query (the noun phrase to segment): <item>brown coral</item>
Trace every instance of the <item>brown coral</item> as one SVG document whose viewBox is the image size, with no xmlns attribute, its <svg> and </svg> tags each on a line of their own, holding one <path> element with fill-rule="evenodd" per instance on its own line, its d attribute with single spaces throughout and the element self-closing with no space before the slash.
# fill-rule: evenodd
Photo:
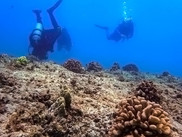
<svg viewBox="0 0 182 137">
<path fill-rule="evenodd" d="M 161 95 L 160 97 L 161 91 L 157 89 L 155 85 L 154 86 L 153 82 L 149 81 L 144 81 L 140 84 L 139 84 L 137 88 L 135 89 L 137 90 L 132 91 L 131 95 L 132 94 L 136 95 L 134 96 L 139 96 L 143 97 L 147 100 L 157 102 L 155 103 L 160 103 L 161 101 Z"/>
<path fill-rule="evenodd" d="M 112 66 L 110 70 L 111 71 L 115 71 L 120 70 L 120 66 L 118 62 L 117 64 L 116 61 Z"/>
<path fill-rule="evenodd" d="M 76 60 L 72 59 L 70 59 L 64 63 L 63 66 L 64 67 L 67 69 L 76 73 L 83 73 L 84 71 L 84 70 L 80 62 Z"/>
<path fill-rule="evenodd" d="M 122 68 L 124 71 L 133 72 L 139 72 L 139 71 L 138 67 L 134 64 L 129 64 L 127 65 Z"/>
<path fill-rule="evenodd" d="M 97 62 L 90 62 L 90 63 L 86 65 L 87 71 L 91 71 L 98 72 L 103 70 L 103 67 Z"/>
<path fill-rule="evenodd" d="M 118 111 L 114 114 L 114 121 L 112 126 L 109 131 L 109 135 L 112 136 L 118 136 L 123 137 L 127 136 L 138 137 L 144 136 L 143 137 L 153 136 L 157 137 L 164 136 L 170 136 L 171 132 L 171 128 L 170 121 L 168 115 L 168 113 L 163 110 L 161 106 L 153 102 L 148 101 L 141 97 L 137 97 L 133 96 L 134 97 L 130 97 L 125 100 L 121 101 L 118 107 Z"/>
</svg>

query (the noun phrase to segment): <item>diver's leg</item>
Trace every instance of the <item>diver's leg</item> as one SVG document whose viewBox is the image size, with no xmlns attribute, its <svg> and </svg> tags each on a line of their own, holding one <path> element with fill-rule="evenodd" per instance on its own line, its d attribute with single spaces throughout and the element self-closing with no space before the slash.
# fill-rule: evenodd
<svg viewBox="0 0 182 137">
<path fill-rule="evenodd" d="M 62 0 L 58 0 L 55 4 L 56 5 L 54 5 L 46 11 L 49 13 L 49 14 L 52 24 L 55 29 L 59 27 L 59 26 L 53 14 L 54 10 L 61 4 Z"/>
<path fill-rule="evenodd" d="M 42 20 L 40 14 L 41 14 L 41 10 L 33 10 L 34 14 L 35 13 L 37 21 L 37 23 L 41 23 L 42 25 Z"/>
</svg>

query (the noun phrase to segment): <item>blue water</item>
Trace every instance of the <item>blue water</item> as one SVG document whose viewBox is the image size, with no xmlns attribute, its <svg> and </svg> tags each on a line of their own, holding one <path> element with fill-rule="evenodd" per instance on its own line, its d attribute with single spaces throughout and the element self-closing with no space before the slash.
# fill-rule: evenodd
<svg viewBox="0 0 182 137">
<path fill-rule="evenodd" d="M 182 76 L 182 13 L 182 0 L 136 0 L 126 0 L 127 10 L 127 14 L 131 15 L 133 19 L 135 27 L 135 30 L 133 38 L 123 42 L 107 41 L 104 31 L 94 27 L 94 24 L 98 24 L 107 26 L 113 29 L 121 22 L 123 10 L 123 0 L 63 0 L 62 5 L 55 11 L 55 15 L 60 25 L 67 28 L 71 36 L 73 42 L 73 46 L 70 52 L 64 51 L 56 51 L 56 44 L 54 53 L 49 54 L 49 59 L 61 63 L 70 58 L 74 58 L 80 60 L 83 65 L 91 61 L 99 61 L 105 68 L 109 68 L 114 62 L 119 62 L 121 66 L 131 63 L 137 64 L 141 71 L 155 73 L 160 73 L 164 71 L 169 71 L 172 75 Z M 0 17 L 1 17 L 0 24 L 0 53 L 6 53 L 15 56 L 20 56 L 27 55 L 29 51 L 27 51 L 29 43 L 28 39 L 29 35 L 34 28 L 36 23 L 34 14 L 32 13 L 32 9 L 42 9 L 42 16 L 45 28 L 52 28 L 47 12 L 46 14 L 46 9 L 53 5 L 57 1 L 55 0 L 1 0 Z"/>
</svg>

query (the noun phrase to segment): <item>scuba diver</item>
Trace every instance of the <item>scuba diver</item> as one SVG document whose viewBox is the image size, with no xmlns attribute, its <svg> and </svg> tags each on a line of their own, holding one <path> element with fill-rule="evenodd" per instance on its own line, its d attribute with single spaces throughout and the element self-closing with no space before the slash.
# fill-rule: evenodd
<svg viewBox="0 0 182 137">
<path fill-rule="evenodd" d="M 48 59 L 48 51 L 53 52 L 54 45 L 57 39 L 57 43 L 58 49 L 66 48 L 64 49 L 70 50 L 71 46 L 72 46 L 71 41 L 69 34 L 66 29 L 59 26 L 53 14 L 54 10 L 61 4 L 62 0 L 58 0 L 52 7 L 47 10 L 48 13 L 50 17 L 51 22 L 53 26 L 53 29 L 49 29 L 45 30 L 43 27 L 43 25 L 40 14 L 41 14 L 41 11 L 39 10 L 33 10 L 34 14 L 35 13 L 37 20 L 36 28 L 33 30 L 29 37 L 30 44 L 29 49 L 29 54 L 33 55 L 34 56 L 38 58 L 40 60 L 44 60 Z M 33 48 L 31 52 L 30 54 L 30 49 L 31 48 Z"/>
<path fill-rule="evenodd" d="M 122 22 L 118 25 L 112 33 L 109 32 L 109 28 L 104 26 L 96 25 L 95 26 L 106 31 L 106 35 L 108 40 L 113 40 L 117 42 L 121 40 L 123 40 L 127 39 L 132 38 L 134 30 L 134 26 L 133 21 L 131 17 L 128 17 L 127 12 L 126 0 L 124 0 L 123 3 L 123 18 Z"/>
<path fill-rule="evenodd" d="M 119 24 L 112 33 L 109 33 L 109 28 L 107 27 L 102 26 L 98 25 L 94 25 L 97 27 L 106 31 L 106 35 L 108 40 L 113 40 L 117 42 L 121 40 L 123 40 L 131 38 L 133 35 L 134 27 L 133 22 L 131 18 L 126 18 L 128 19 L 124 19 L 122 22 L 122 23 Z"/>
</svg>

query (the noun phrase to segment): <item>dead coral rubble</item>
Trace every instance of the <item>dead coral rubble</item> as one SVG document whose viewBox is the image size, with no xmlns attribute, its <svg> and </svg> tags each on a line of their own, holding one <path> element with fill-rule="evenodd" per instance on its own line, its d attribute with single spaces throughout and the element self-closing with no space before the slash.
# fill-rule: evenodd
<svg viewBox="0 0 182 137">
<path fill-rule="evenodd" d="M 63 66 L 64 67 L 67 69 L 76 73 L 83 73 L 84 71 L 84 70 L 80 62 L 76 60 L 72 59 L 70 59 L 64 63 Z"/>
<path fill-rule="evenodd" d="M 0 54 L 0 63 L 10 63 L 12 61 L 12 57 L 11 57 L 6 54 Z"/>
<path fill-rule="evenodd" d="M 137 89 L 131 92 L 132 95 L 144 97 L 145 99 L 153 102 L 154 101 L 156 103 L 160 103 L 161 101 L 161 91 L 157 89 L 155 85 L 154 86 L 153 82 L 149 81 L 144 81 L 140 84 L 139 84 L 137 88 L 135 88 Z"/>
<path fill-rule="evenodd" d="M 6 104 L 10 101 L 9 100 L 7 96 L 2 96 L 4 95 L 0 94 L 0 114 L 4 114 L 7 110 Z"/>
<path fill-rule="evenodd" d="M 17 132 L 23 131 L 23 135 L 31 136 L 36 137 L 34 136 L 39 136 L 62 137 L 66 137 L 70 135 L 73 131 L 72 132 L 72 127 L 76 125 L 74 125 L 79 119 L 79 122 L 82 115 L 82 111 L 71 105 L 71 96 L 67 87 L 63 87 L 60 91 L 60 95 L 54 100 L 52 100 L 52 96 L 47 91 L 47 95 L 43 93 L 44 94 L 33 94 L 33 95 L 29 97 L 25 97 L 24 99 L 31 102 L 31 103 L 24 104 L 13 113 L 10 115 L 9 120 L 6 126 L 7 134 L 10 135 Z M 49 105 L 46 105 L 48 101 L 53 102 Z"/>
<path fill-rule="evenodd" d="M 86 65 L 86 69 L 87 71 L 91 71 L 98 72 L 103 70 L 103 67 L 97 62 L 90 62 L 90 63 Z"/>
<path fill-rule="evenodd" d="M 114 114 L 114 120 L 112 126 L 109 130 L 109 136 L 118 137 L 129 137 L 127 136 L 136 137 L 147 137 L 152 136 L 159 137 L 163 136 L 168 137 L 171 135 L 171 127 L 170 120 L 168 116 L 168 113 L 164 111 L 160 105 L 153 102 L 148 101 L 141 97 L 136 98 L 138 97 L 133 96 L 121 101 L 118 107 L 118 111 Z"/>
<path fill-rule="evenodd" d="M 4 86 L 14 86 L 16 83 L 14 78 L 6 75 L 2 73 L 0 73 L 0 88 L 2 88 Z"/>
<path fill-rule="evenodd" d="M 180 80 L 179 79 L 173 76 L 168 72 L 163 72 L 162 74 L 157 77 L 163 80 L 168 83 L 176 83 Z"/>
</svg>

